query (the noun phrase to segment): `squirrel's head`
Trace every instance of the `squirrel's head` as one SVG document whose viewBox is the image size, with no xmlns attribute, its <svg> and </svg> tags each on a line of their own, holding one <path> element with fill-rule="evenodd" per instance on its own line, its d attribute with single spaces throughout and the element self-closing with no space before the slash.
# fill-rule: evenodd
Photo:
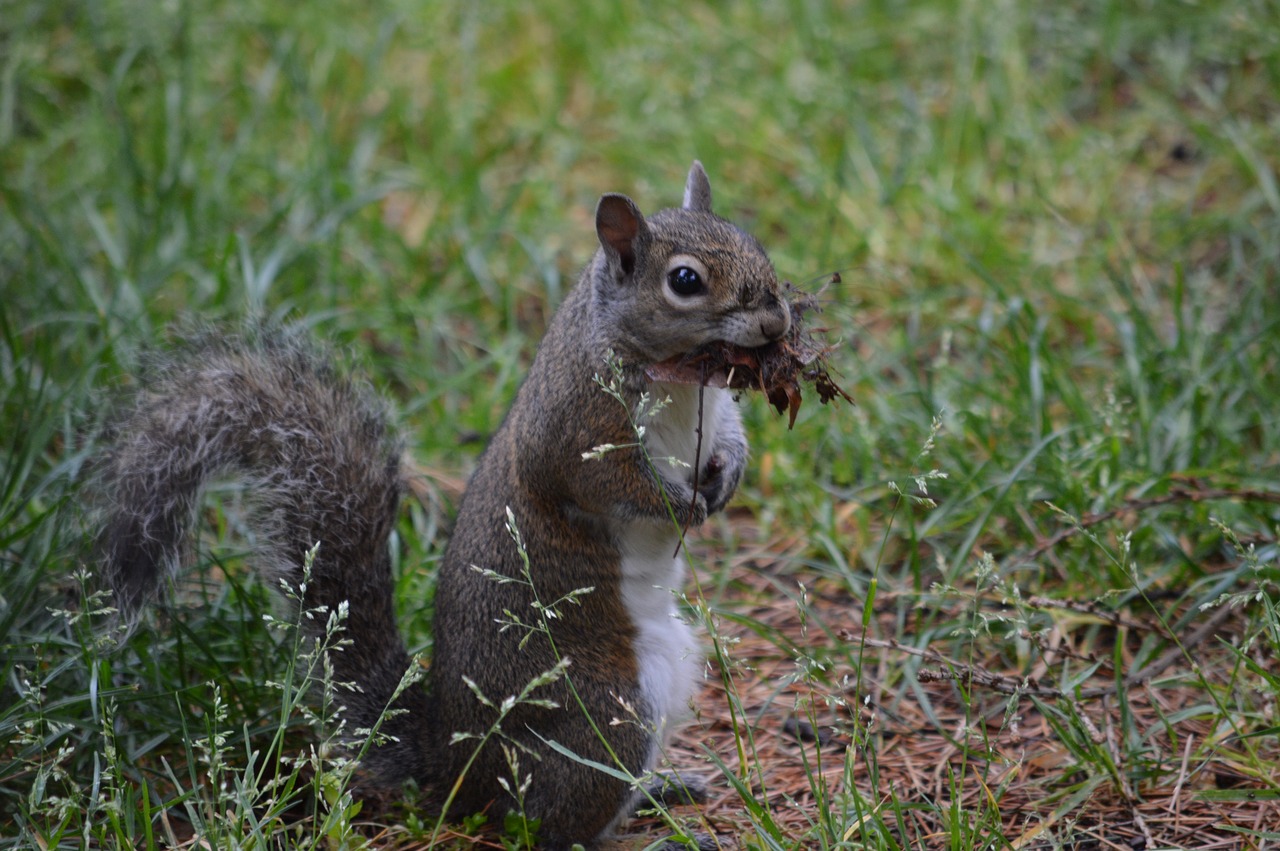
<svg viewBox="0 0 1280 851">
<path fill-rule="evenodd" d="M 593 302 L 610 316 L 609 329 L 619 337 L 611 342 L 621 355 L 651 364 L 688 353 L 705 344 L 720 341 L 751 348 L 779 339 L 788 332 L 791 318 L 773 266 L 759 243 L 746 232 L 712 213 L 710 182 L 701 164 L 695 161 L 689 171 L 682 208 L 661 210 L 646 219 L 631 199 L 621 194 L 604 194 L 596 210 L 596 229 L 602 247 L 592 269 Z"/>
</svg>

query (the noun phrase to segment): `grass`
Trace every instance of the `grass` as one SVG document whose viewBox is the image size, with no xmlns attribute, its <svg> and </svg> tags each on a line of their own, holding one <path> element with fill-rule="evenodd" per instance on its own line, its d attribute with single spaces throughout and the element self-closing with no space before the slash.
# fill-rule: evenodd
<svg viewBox="0 0 1280 851">
<path fill-rule="evenodd" d="M 594 248 L 589 215 L 600 192 L 626 191 L 646 210 L 675 203 L 690 159 L 708 165 L 719 211 L 757 233 L 784 276 L 815 288 L 838 270 L 825 317 L 842 341 L 834 356 L 857 408 L 825 409 L 809 399 L 790 433 L 756 398 L 744 401 L 756 462 L 731 514 L 701 536 L 691 610 L 717 636 L 699 721 L 678 739 L 672 759 L 713 774 L 718 792 L 701 828 L 748 848 L 899 848 L 1272 847 L 1278 841 L 1280 646 L 1280 366 L 1279 9 L 1266 0 L 1184 3 L 767 2 L 726 6 L 364 2 L 163 4 L 0 1 L 0 619 L 6 675 L 0 694 L 0 839 L 7 848 L 179 845 L 197 834 L 220 848 L 280 842 L 420 848 L 434 832 L 432 814 L 388 798 L 348 804 L 324 760 L 280 769 L 323 738 L 288 682 L 292 649 L 261 622 L 268 596 L 237 563 L 237 498 L 222 494 L 208 514 L 201 580 L 117 651 L 104 652 L 75 572 L 84 563 L 76 490 L 87 432 L 136 354 L 183 314 L 233 322 L 255 311 L 302 321 L 342 347 L 396 404 L 430 498 L 407 506 L 397 531 L 401 614 L 410 645 L 430 656 L 431 566 L 445 539 L 449 501 L 508 404 L 549 316 Z M 782 732 L 787 721 L 827 743 L 798 745 Z"/>
</svg>

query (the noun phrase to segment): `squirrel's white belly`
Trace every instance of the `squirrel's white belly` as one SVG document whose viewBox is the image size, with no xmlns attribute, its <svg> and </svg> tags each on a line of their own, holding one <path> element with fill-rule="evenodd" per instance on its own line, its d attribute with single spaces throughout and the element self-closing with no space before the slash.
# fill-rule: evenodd
<svg viewBox="0 0 1280 851">
<path fill-rule="evenodd" d="M 724 389 L 711 387 L 702 388 L 701 402 L 698 386 L 674 384 L 654 384 L 654 396 L 659 399 L 666 397 L 670 399 L 669 404 L 644 423 L 646 428 L 644 443 L 650 458 L 655 465 L 669 465 L 663 472 L 667 475 L 683 476 L 692 481 L 692 468 L 700 447 L 700 456 L 696 460 L 704 466 L 709 458 L 722 422 L 727 417 L 737 417 L 738 413 L 730 392 Z M 698 428 L 700 412 L 702 434 L 699 448 Z M 682 470 L 670 469 L 682 466 Z"/>
<path fill-rule="evenodd" d="M 636 630 L 635 649 L 641 689 L 658 732 L 657 742 L 663 742 L 666 732 L 691 714 L 691 703 L 699 680 L 703 661 L 693 629 L 677 615 L 676 596 L 682 589 L 686 570 L 683 557 L 676 552 L 680 532 L 675 525 L 643 521 L 624 524 L 616 532 L 622 559 L 622 600 Z M 663 469 L 662 474 L 692 481 L 692 464 L 707 462 L 723 417 L 738 415 L 728 392 L 707 387 L 701 403 L 702 434 L 700 459 L 697 430 L 699 414 L 698 388 L 680 385 L 659 385 L 657 395 L 669 395 L 672 401 L 646 425 L 645 445 L 653 464 L 668 465 L 673 458 L 685 465 L 681 471 Z"/>
<path fill-rule="evenodd" d="M 646 720 L 656 726 L 658 742 L 663 742 L 667 731 L 690 715 L 692 702 L 703 660 L 693 631 L 677 614 L 675 594 L 681 589 L 685 570 L 683 558 L 673 555 L 677 539 L 676 533 L 647 524 L 628 524 L 618 537 L 622 558 L 622 600 L 635 628 L 634 650 L 638 668 L 640 689 L 651 714 Z"/>
</svg>

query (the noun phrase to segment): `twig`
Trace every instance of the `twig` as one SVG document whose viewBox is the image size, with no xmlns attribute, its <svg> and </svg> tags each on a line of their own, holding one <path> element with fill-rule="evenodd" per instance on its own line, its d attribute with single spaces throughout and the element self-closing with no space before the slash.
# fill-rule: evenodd
<svg viewBox="0 0 1280 851">
<path fill-rule="evenodd" d="M 1159 623 L 1125 618 L 1116 612 L 1105 609 L 1102 604 L 1096 601 L 1059 600 L 1040 596 L 1033 596 L 1026 599 L 1026 605 L 1036 609 L 1058 609 L 1085 614 L 1098 618 L 1114 627 L 1158 633 L 1171 638 L 1167 629 Z"/>
<path fill-rule="evenodd" d="M 1187 734 L 1184 750 L 1176 782 L 1171 795 L 1171 800 L 1175 817 L 1175 826 L 1180 826 L 1182 817 L 1183 803 L 1181 793 L 1185 782 L 1188 777 L 1188 769 L 1192 746 L 1196 734 L 1192 732 Z"/>
<path fill-rule="evenodd" d="M 979 666 L 958 661 L 930 648 L 920 648 L 904 644 L 892 639 L 885 640 L 856 635 L 849 630 L 842 630 L 837 633 L 844 640 L 862 642 L 865 646 L 895 650 L 923 659 L 930 663 L 945 666 L 944 670 L 936 671 L 924 669 L 918 672 L 917 679 L 922 682 L 956 680 L 988 688 L 1003 694 L 1030 694 L 1059 697 L 1064 696 L 1062 691 L 1054 687 L 1044 686 L 1026 680 L 991 672 Z"/>
<path fill-rule="evenodd" d="M 701 455 L 703 436 L 703 424 L 704 400 L 707 376 L 707 367 L 704 362 L 701 368 L 702 374 L 698 389 L 698 404 L 697 423 L 695 429 L 696 439 L 691 501 L 686 519 L 672 556 L 676 557 L 683 545 L 691 524 L 693 514 L 696 509 L 696 503 L 700 481 Z"/>
<path fill-rule="evenodd" d="M 1023 558 L 1029 561 L 1037 558 L 1067 539 L 1094 526 L 1109 521 L 1129 511 L 1138 511 L 1169 504 L 1184 502 L 1199 502 L 1217 500 L 1232 500 L 1280 504 L 1280 493 L 1276 492 L 1250 489 L 1197 489 L 1174 487 L 1166 494 L 1156 497 L 1126 499 L 1122 505 L 1106 511 L 1083 515 L 1071 526 L 1060 530 L 1031 549 Z"/>
<path fill-rule="evenodd" d="M 1054 686 L 1043 685 L 1035 678 L 1020 678 L 992 672 L 975 664 L 960 662 L 929 648 L 916 648 L 891 639 L 885 640 L 856 635 L 850 630 L 841 630 L 837 634 L 844 640 L 861 642 L 867 646 L 895 650 L 920 658 L 942 667 L 938 670 L 922 669 L 917 672 L 917 681 L 922 682 L 954 681 L 987 689 L 1006 695 L 1021 695 L 1078 700 L 1090 700 L 1116 694 L 1122 684 L 1110 684 L 1068 693 Z M 1150 664 L 1124 677 L 1122 685 L 1126 689 L 1159 676 L 1179 659 L 1189 656 L 1190 651 L 1211 635 L 1232 612 L 1228 606 L 1222 606 L 1203 624 L 1177 646 L 1171 648 Z"/>
<path fill-rule="evenodd" d="M 1102 704 L 1105 732 L 1104 741 L 1110 757 L 1110 762 L 1113 769 L 1111 773 L 1114 780 L 1118 785 L 1120 793 L 1128 807 L 1131 817 L 1145 839 L 1145 848 L 1155 848 L 1157 844 L 1138 806 L 1139 801 L 1127 772 L 1123 770 L 1124 760 L 1119 747 L 1111 712 L 1107 710 L 1105 696 Z"/>
<path fill-rule="evenodd" d="M 1224 605 L 1215 610 L 1212 616 L 1183 641 L 1168 650 L 1153 662 L 1138 671 L 1127 676 L 1124 680 L 1124 686 L 1128 688 L 1159 676 L 1179 659 L 1189 655 L 1190 651 L 1212 635 L 1217 628 L 1231 615 L 1233 609 Z M 1082 699 L 1113 693 L 1117 690 L 1115 686 L 1082 690 L 1078 695 Z"/>
</svg>

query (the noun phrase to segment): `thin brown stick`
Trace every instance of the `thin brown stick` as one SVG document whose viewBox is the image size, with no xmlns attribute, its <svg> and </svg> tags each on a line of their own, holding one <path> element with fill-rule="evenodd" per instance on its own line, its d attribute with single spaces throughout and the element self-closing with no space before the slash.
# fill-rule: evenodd
<svg viewBox="0 0 1280 851">
<path fill-rule="evenodd" d="M 1086 614 L 1097 618 L 1115 627 L 1147 632 L 1154 632 L 1170 638 L 1169 631 L 1160 623 L 1127 618 L 1114 611 L 1107 610 L 1101 603 L 1094 601 L 1060 600 L 1039 596 L 1032 596 L 1026 599 L 1026 605 L 1036 609 L 1056 609 Z"/>
<path fill-rule="evenodd" d="M 1169 493 L 1156 497 L 1126 499 L 1122 505 L 1102 512 L 1087 514 L 1077 519 L 1073 525 L 1061 530 L 1038 544 L 1021 558 L 1033 560 L 1072 536 L 1131 511 L 1140 511 L 1155 507 L 1176 503 L 1187 502 L 1195 503 L 1216 500 L 1231 500 L 1280 504 L 1280 493 L 1251 489 L 1197 489 L 1174 486 Z"/>
<path fill-rule="evenodd" d="M 1180 826 L 1183 807 L 1182 790 L 1188 777 L 1188 770 L 1193 743 L 1195 739 L 1195 733 L 1188 733 L 1185 744 L 1176 782 L 1170 797 L 1173 810 L 1175 827 Z"/>
<path fill-rule="evenodd" d="M 673 558 L 678 555 L 690 527 L 693 514 L 696 509 L 696 503 L 700 481 L 701 453 L 703 438 L 703 425 L 704 403 L 707 375 L 707 368 L 705 364 L 701 367 L 703 376 L 698 388 L 698 407 L 697 424 L 695 430 L 697 438 L 695 449 L 694 466 L 691 501 L 686 519 L 672 556 Z"/>
<path fill-rule="evenodd" d="M 847 629 L 837 633 L 844 640 L 861 642 L 867 646 L 900 651 L 943 667 L 937 670 L 922 669 L 916 674 L 919 682 L 955 681 L 1008 695 L 1019 695 L 1078 700 L 1090 700 L 1116 694 L 1122 686 L 1127 689 L 1158 676 L 1210 636 L 1232 612 L 1231 607 L 1223 606 L 1216 610 L 1210 618 L 1177 646 L 1171 648 L 1150 664 L 1126 676 L 1120 684 L 1111 684 L 1068 693 L 1054 686 L 1042 685 L 1037 680 L 994 673 L 974 664 L 961 662 L 929 648 L 915 648 L 892 639 L 884 640 L 857 635 Z"/>
<path fill-rule="evenodd" d="M 1234 611 L 1231 607 L 1224 605 L 1215 610 L 1212 616 L 1183 641 L 1168 650 L 1153 662 L 1141 669 L 1127 676 L 1124 680 L 1124 686 L 1128 688 L 1157 677 L 1180 659 L 1185 657 L 1197 646 L 1212 635 L 1215 631 Z M 1114 685 L 1100 688 L 1082 690 L 1078 695 L 1083 699 L 1114 693 L 1117 689 Z"/>
</svg>

